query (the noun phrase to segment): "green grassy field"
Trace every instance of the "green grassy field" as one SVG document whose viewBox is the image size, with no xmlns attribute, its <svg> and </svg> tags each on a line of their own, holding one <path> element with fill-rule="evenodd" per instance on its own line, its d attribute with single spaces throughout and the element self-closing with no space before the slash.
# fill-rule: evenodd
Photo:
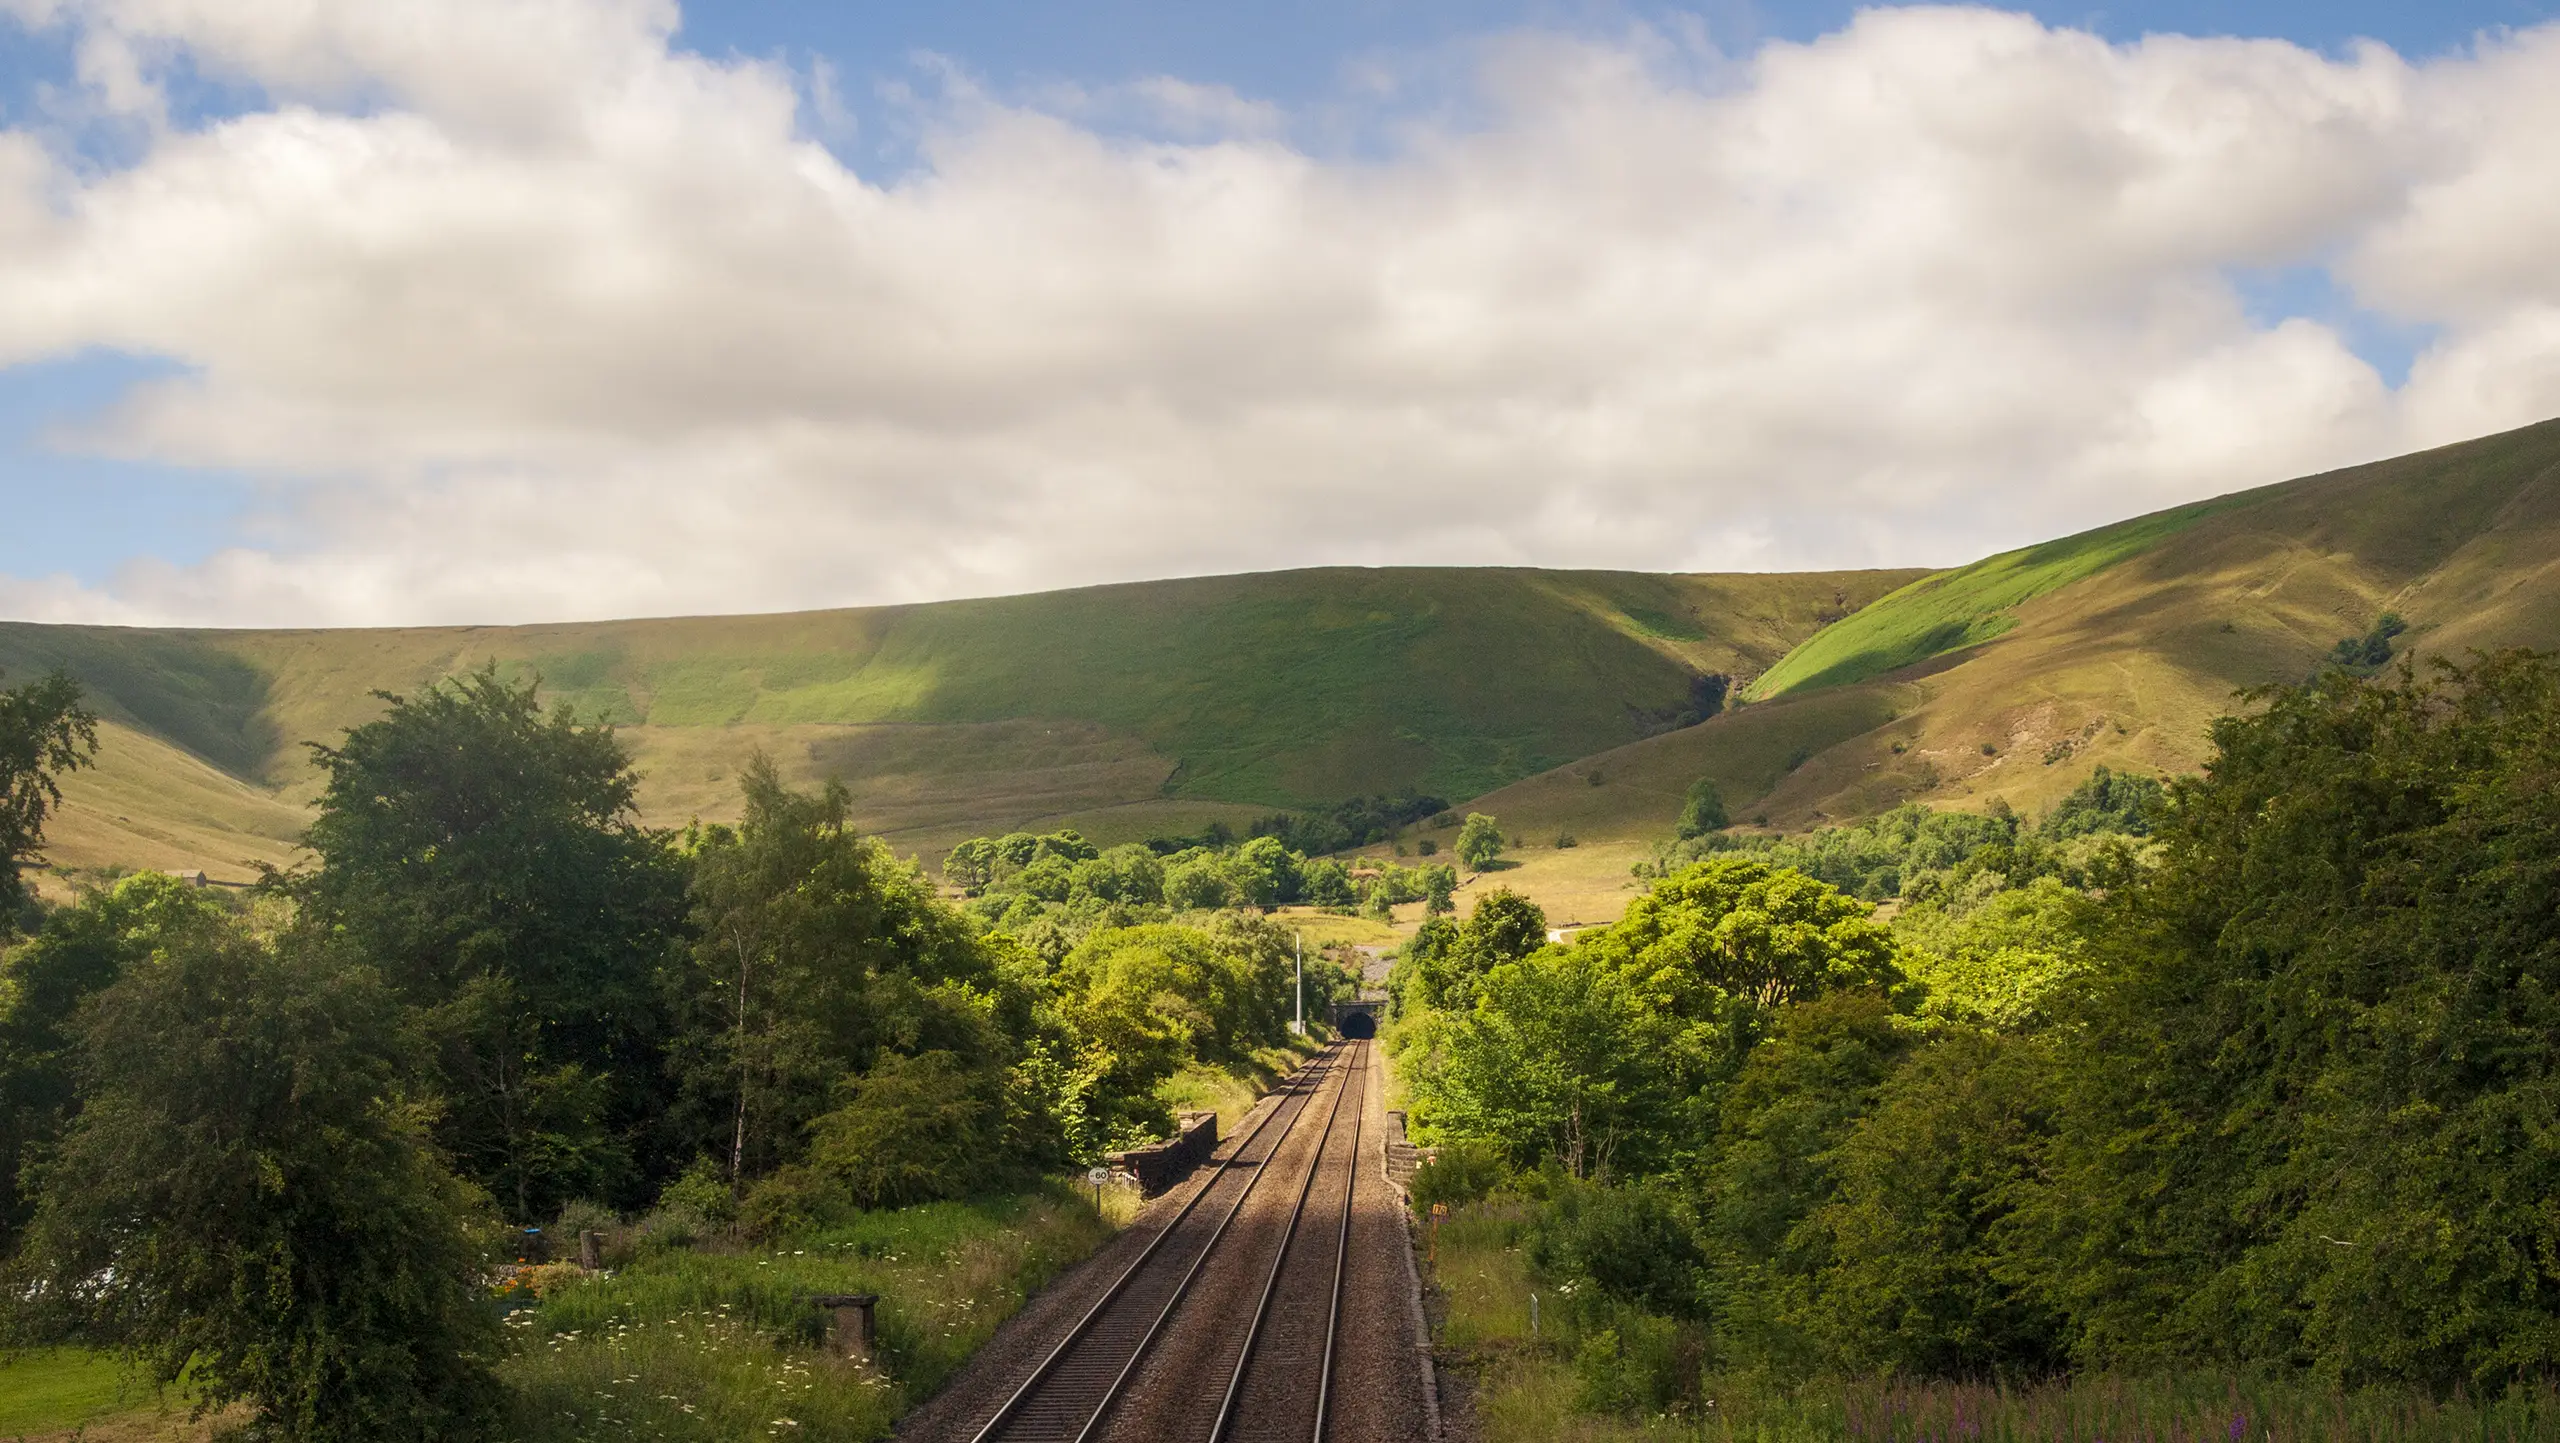
<svg viewBox="0 0 2560 1443">
<path fill-rule="evenodd" d="M 138 1388 L 113 1359 L 72 1349 L 44 1348 L 0 1356 L 0 1436 L 62 1430 L 105 1416 L 130 1411 L 148 1398 L 148 1390 Z"/>
<path fill-rule="evenodd" d="M 187 1399 L 140 1382 L 113 1357 L 65 1347 L 43 1347 L 0 1353 L 0 1439 L 79 1439 L 86 1443 L 174 1443 L 206 1439 L 214 1425 L 208 1420 L 191 1419 Z"/>
</svg>

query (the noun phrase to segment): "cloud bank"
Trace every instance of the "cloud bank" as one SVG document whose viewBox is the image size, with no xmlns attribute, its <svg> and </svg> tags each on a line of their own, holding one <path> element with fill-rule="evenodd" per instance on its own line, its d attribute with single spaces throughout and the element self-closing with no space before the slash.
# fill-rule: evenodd
<svg viewBox="0 0 2560 1443">
<path fill-rule="evenodd" d="M 832 77 L 678 49 L 674 6 L 642 0 L 0 0 L 23 23 L 74 35 L 79 75 L 56 99 L 129 138 L 111 163 L 64 141 L 66 122 L 0 130 L 0 367 L 106 348 L 176 363 L 59 444 L 262 480 L 247 543 L 189 567 L 138 560 L 105 585 L 0 577 L 0 612 L 24 617 L 251 624 L 500 621 L 862 604 L 1298 564 L 1441 562 L 1706 570 L 1937 564 L 2218 492 L 2560 414 L 2560 27 L 2483 37 L 2470 52 L 2415 65 L 2378 46 L 2332 57 L 2282 43 L 2159 37 L 2128 45 L 1986 9 L 1875 10 L 1821 40 L 1724 57 L 1673 34 L 1503 34 L 1471 48 L 1467 103 L 1395 119 L 1347 155 L 1292 142 L 1292 116 L 1174 76 L 1113 98 L 989 96 L 950 74 L 921 106 L 918 163 L 893 178 L 857 174 L 825 146 Z M 2432 337 L 2395 386 L 2326 318 L 2251 305 L 2271 276 Z M 164 83 L 183 69 L 259 97 L 239 114 L 173 121 Z"/>
</svg>

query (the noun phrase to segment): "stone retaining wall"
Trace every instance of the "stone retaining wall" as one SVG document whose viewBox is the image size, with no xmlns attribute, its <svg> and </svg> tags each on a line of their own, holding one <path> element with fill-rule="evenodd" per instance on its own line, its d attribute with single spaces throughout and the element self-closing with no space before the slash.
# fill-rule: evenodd
<svg viewBox="0 0 2560 1443">
<path fill-rule="evenodd" d="M 1213 1111 L 1192 1111 L 1183 1113 L 1174 1138 L 1135 1149 L 1109 1154 L 1106 1159 L 1113 1169 L 1132 1178 L 1144 1196 L 1154 1197 L 1183 1179 L 1193 1168 L 1210 1157 L 1218 1143 L 1217 1114 Z"/>
</svg>

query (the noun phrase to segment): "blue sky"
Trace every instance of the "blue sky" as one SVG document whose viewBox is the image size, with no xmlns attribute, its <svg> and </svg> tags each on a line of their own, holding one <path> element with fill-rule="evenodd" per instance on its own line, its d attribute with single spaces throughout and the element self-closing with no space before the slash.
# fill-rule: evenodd
<svg viewBox="0 0 2560 1443">
<path fill-rule="evenodd" d="M 1856 8 L 1843 3 L 1714 3 L 1688 8 L 1591 3 L 1469 4 L 1446 0 L 1123 0 L 1073 6 L 1029 0 L 968 4 L 892 0 L 836 5 L 794 0 L 699 0 L 686 6 L 678 45 L 709 57 L 773 58 L 806 77 L 827 74 L 852 123 L 823 139 L 855 171 L 876 180 L 915 163 L 911 128 L 895 88 L 928 83 L 918 57 L 939 55 L 1002 96 L 1031 96 L 1058 85 L 1102 88 L 1159 75 L 1223 87 L 1304 115 L 1345 95 L 1363 64 L 1388 58 L 1410 74 L 1486 35 L 1522 27 L 1603 36 L 1699 25 L 1725 54 L 1746 53 L 1767 39 L 1806 40 L 1846 25 Z M 136 383 L 181 372 L 169 359 L 92 349 L 0 370 L 0 509 L 0 576 L 66 575 L 87 588 L 109 586 L 119 567 L 145 556 L 185 567 L 245 539 L 239 528 L 263 495 L 253 479 L 213 467 L 173 467 L 90 455 L 73 438 Z M 2283 38 L 2333 55 L 2368 37 L 2420 59 L 2463 49 L 2477 33 L 2544 22 L 2560 5 L 2525 0 L 2417 5 L 2361 0 L 2326 3 L 2211 4 L 2169 0 L 2152 4 L 2031 7 L 2040 19 L 2122 40 L 2163 32 Z M 2231 273 L 2253 319 L 2263 326 L 2296 315 L 2330 324 L 2395 387 L 2432 331 L 2359 311 L 2320 266 Z M 0 125 L 45 127 L 71 75 L 69 31 L 27 32 L 0 20 Z M 168 89 L 180 127 L 258 103 L 254 92 L 191 80 L 182 71 Z M 89 126 L 76 142 L 94 169 L 114 169 L 135 140 L 112 126 Z"/>
<path fill-rule="evenodd" d="M 1371 52 L 1425 49 L 1514 25 L 1600 30 L 1676 16 L 1696 17 L 1729 52 L 1769 38 L 1803 40 L 1837 29 L 1863 6 L 1849 3 L 1725 3 L 1691 7 L 1591 4 L 1474 4 L 1443 0 L 1118 0 L 1114 3 L 930 3 L 924 0 L 820 6 L 801 0 L 728 0 L 686 6 L 683 42 L 704 53 L 823 54 L 852 76 L 895 74 L 908 54 L 921 49 L 955 57 L 1001 84 L 1062 78 L 1098 84 L 1166 73 L 1287 103 L 1320 96 L 1338 85 L 1344 64 Z M 2532 25 L 2553 15 L 2554 6 L 2534 0 L 2418 4 L 2400 0 L 2334 0 L 2330 3 L 2214 3 L 2170 0 L 2151 4 L 2018 6 L 2050 24 L 2086 28 L 2120 41 L 2152 33 L 2278 37 L 2325 49 L 2372 37 L 2416 58 L 2463 45 L 2482 28 Z"/>
</svg>

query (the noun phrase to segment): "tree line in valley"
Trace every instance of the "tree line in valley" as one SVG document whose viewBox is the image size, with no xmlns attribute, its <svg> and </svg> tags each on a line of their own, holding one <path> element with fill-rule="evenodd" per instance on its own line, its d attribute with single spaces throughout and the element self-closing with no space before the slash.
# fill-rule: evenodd
<svg viewBox="0 0 2560 1443">
<path fill-rule="evenodd" d="M 514 1231 L 571 1215 L 635 1215 L 677 1237 L 715 1216 L 751 1237 L 782 1237 L 858 1210 L 1014 1187 L 1168 1131 L 1163 1085 L 1184 1066 L 1235 1062 L 1287 1040 L 1292 938 L 1271 919 L 1238 910 L 1107 918 L 1048 951 L 947 903 L 922 874 L 850 825 L 844 788 L 792 789 L 761 756 L 743 771 L 741 820 L 669 833 L 637 823 L 631 759 L 617 738 L 486 669 L 403 697 L 314 755 L 325 783 L 301 867 L 234 894 L 145 873 L 46 908 L 22 884 L 65 775 L 95 754 L 95 721 L 64 677 L 0 692 L 0 974 L 0 1231 L 18 1336 L 122 1348 L 213 1404 L 244 1403 L 278 1436 L 300 1439 L 471 1438 L 503 1411 L 487 1270 Z"/>
<path fill-rule="evenodd" d="M 1414 844 L 1423 859 L 1410 866 L 1393 856 L 1313 857 L 1286 839 L 1294 833 L 1290 814 L 1274 814 L 1241 842 L 1222 832 L 1101 848 L 1073 830 L 971 838 L 953 847 L 943 862 L 944 877 L 963 894 L 966 914 L 1051 958 L 1065 956 L 1089 934 L 1222 909 L 1265 912 L 1290 904 L 1390 921 L 1397 905 L 1421 902 L 1428 917 L 1450 913 L 1459 879 L 1457 865 L 1427 860 L 1440 852 L 1438 840 L 1425 835 Z M 1461 821 L 1428 797 L 1404 810 L 1430 805 L 1432 819 L 1456 828 L 1451 848 L 1461 864 L 1481 872 L 1496 861 L 1504 842 L 1495 818 L 1472 812 Z M 1325 814 L 1316 814 L 1318 844 L 1343 833 Z M 1392 815 L 1373 801 L 1354 804 L 1364 816 Z"/>
<path fill-rule="evenodd" d="M 2494 1390 L 2560 1368 L 2560 1153 L 2548 1141 L 2560 1079 L 2560 664 L 2511 652 L 2428 669 L 2338 667 L 2218 721 L 2205 771 L 2160 785 L 2102 774 L 2042 818 L 1905 810 L 1808 837 L 1748 842 L 1703 830 L 1653 863 L 1650 889 L 1617 924 L 1551 947 L 1532 906 L 1496 892 L 1466 920 L 1430 923 L 1399 958 L 1391 1042 L 1412 1088 L 1416 1132 L 1438 1148 L 1415 1197 L 1523 1218 L 1527 1251 L 1582 1339 L 1576 1364 L 1587 1405 L 1660 1411 L 1735 1379 L 2040 1377 L 2071 1370 L 2262 1369 L 2370 1385 Z M 1860 897 L 1899 897 L 1883 918 Z"/>
</svg>

